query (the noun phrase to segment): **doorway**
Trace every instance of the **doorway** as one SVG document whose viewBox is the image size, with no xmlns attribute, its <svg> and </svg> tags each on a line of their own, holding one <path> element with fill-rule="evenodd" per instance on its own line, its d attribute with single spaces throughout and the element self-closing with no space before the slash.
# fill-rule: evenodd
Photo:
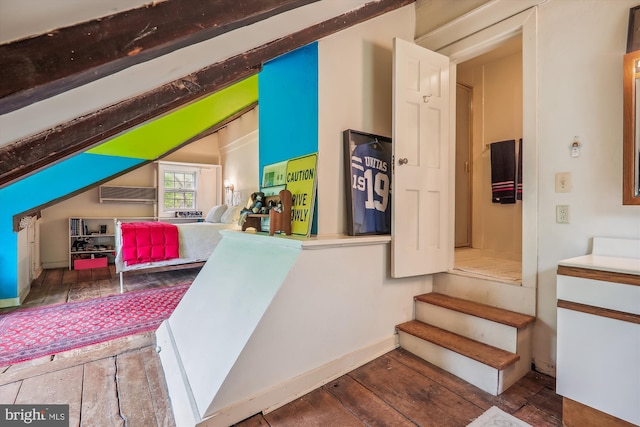
<svg viewBox="0 0 640 427">
<path fill-rule="evenodd" d="M 507 40 L 488 52 L 459 64 L 457 68 L 456 113 L 456 178 L 455 195 L 456 205 L 455 246 L 454 269 L 515 284 L 522 284 L 522 204 L 520 200 L 507 204 L 495 203 L 492 198 L 491 179 L 491 143 L 508 140 L 515 140 L 514 167 L 517 163 L 518 142 L 523 133 L 522 38 L 518 35 Z"/>
</svg>

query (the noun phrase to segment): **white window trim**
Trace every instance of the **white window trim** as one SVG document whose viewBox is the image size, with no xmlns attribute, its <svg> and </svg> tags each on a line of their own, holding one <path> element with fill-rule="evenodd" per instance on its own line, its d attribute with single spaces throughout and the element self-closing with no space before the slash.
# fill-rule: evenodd
<svg viewBox="0 0 640 427">
<path fill-rule="evenodd" d="M 158 191 L 157 214 L 159 218 L 169 218 L 175 216 L 175 212 L 186 211 L 201 210 L 198 206 L 198 197 L 200 173 L 203 169 L 211 169 L 215 166 L 208 164 L 186 163 L 178 162 L 158 161 L 157 164 L 156 184 Z M 165 172 L 176 172 L 195 173 L 194 208 L 182 209 L 164 210 L 164 192 L 163 177 Z"/>
</svg>

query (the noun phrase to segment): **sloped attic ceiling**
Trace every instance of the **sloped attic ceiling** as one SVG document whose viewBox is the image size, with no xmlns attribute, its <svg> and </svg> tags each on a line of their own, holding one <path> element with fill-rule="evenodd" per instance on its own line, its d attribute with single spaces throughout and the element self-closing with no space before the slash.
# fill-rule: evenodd
<svg viewBox="0 0 640 427">
<path fill-rule="evenodd" d="M 133 9 L 56 29 L 0 45 L 0 67 L 4 83 L 0 87 L 0 114 L 5 114 L 30 104 L 115 73 L 129 67 L 215 37 L 273 16 L 319 0 L 236 0 L 231 2 L 213 1 L 168 0 L 149 3 Z"/>
<path fill-rule="evenodd" d="M 0 189 L 63 159 L 91 148 L 112 137 L 149 120 L 188 104 L 257 73 L 264 62 L 335 32 L 408 4 L 415 0 L 266 0 L 259 2 L 248 0 L 225 0 L 211 1 L 167 0 L 150 3 L 142 7 L 16 40 L 0 45 L 0 126 L 12 130 L 0 138 Z M 126 73 L 136 71 L 150 73 L 146 67 L 157 60 L 211 42 L 211 55 L 196 61 L 183 61 L 175 66 L 178 71 L 205 64 L 189 73 L 123 98 L 110 100 L 100 99 L 94 110 L 77 112 L 63 120 L 47 124 L 41 129 L 20 129 L 21 119 L 47 104 L 54 106 L 60 97 L 98 84 L 111 74 L 126 79 Z M 251 39 L 249 44 L 235 43 L 242 38 Z M 85 107 L 91 103 L 83 100 Z"/>
</svg>

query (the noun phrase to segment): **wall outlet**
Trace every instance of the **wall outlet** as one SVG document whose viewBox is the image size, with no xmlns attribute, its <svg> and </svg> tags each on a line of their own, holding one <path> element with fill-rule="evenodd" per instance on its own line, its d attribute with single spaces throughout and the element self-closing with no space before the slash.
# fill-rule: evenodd
<svg viewBox="0 0 640 427">
<path fill-rule="evenodd" d="M 556 223 L 564 224 L 568 224 L 569 222 L 569 206 L 567 205 L 556 205 Z"/>
</svg>

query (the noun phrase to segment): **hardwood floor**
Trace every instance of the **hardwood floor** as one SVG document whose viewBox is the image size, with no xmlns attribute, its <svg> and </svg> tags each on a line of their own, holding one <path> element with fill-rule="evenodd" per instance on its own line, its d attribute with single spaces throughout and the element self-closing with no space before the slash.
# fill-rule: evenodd
<svg viewBox="0 0 640 427">
<path fill-rule="evenodd" d="M 51 269 L 45 270 L 33 283 L 29 293 L 21 306 L 0 309 L 0 314 L 18 309 L 43 306 L 102 297 L 119 293 L 120 289 L 119 275 L 115 274 L 115 267 L 111 265 L 107 268 L 80 270 L 71 270 L 64 268 Z M 130 291 L 165 286 L 194 280 L 202 265 L 195 268 L 186 268 L 152 272 L 145 271 L 139 272 L 130 272 L 124 275 L 124 291 Z"/>
<path fill-rule="evenodd" d="M 494 405 L 535 427 L 561 426 L 562 400 L 555 392 L 555 379 L 532 371 L 500 396 L 493 396 L 426 362 L 401 349 L 396 349 L 270 413 L 256 415 L 236 425 L 240 427 L 263 426 L 465 426 Z M 70 426 L 175 426 L 161 365 L 155 349 L 153 333 L 145 333 L 34 360 L 0 368 L 0 404 L 23 403 L 62 403 L 70 405 Z M 119 292 L 119 279 L 112 269 L 74 271 L 56 269 L 47 271 L 35 283 L 23 307 L 32 307 L 98 297 Z M 200 269 L 131 274 L 125 276 L 126 291 L 162 286 L 193 280 Z"/>
<path fill-rule="evenodd" d="M 424 426 L 443 427 L 466 426 L 493 405 L 536 427 L 561 426 L 562 400 L 555 392 L 555 382 L 553 378 L 532 371 L 500 396 L 493 396 L 423 360 L 401 349 L 396 349 L 357 369 L 268 414 L 258 414 L 238 424 L 237 427 L 266 426 L 286 427 L 291 426 Z"/>
<path fill-rule="evenodd" d="M 32 360 L 9 366 L 0 367 L 0 404 L 69 404 L 69 426 L 162 426 L 170 427 L 175 425 L 160 360 L 155 350 L 155 337 L 152 331 Z M 47 269 L 32 285 L 32 289 L 21 307 L 0 310 L 2 314 L 18 309 L 51 305 L 95 298 L 120 293 L 119 277 L 112 268 L 71 271 L 67 269 Z M 129 291 L 164 286 L 191 281 L 197 276 L 199 268 L 193 268 L 153 273 L 125 274 L 125 291 Z"/>
</svg>

